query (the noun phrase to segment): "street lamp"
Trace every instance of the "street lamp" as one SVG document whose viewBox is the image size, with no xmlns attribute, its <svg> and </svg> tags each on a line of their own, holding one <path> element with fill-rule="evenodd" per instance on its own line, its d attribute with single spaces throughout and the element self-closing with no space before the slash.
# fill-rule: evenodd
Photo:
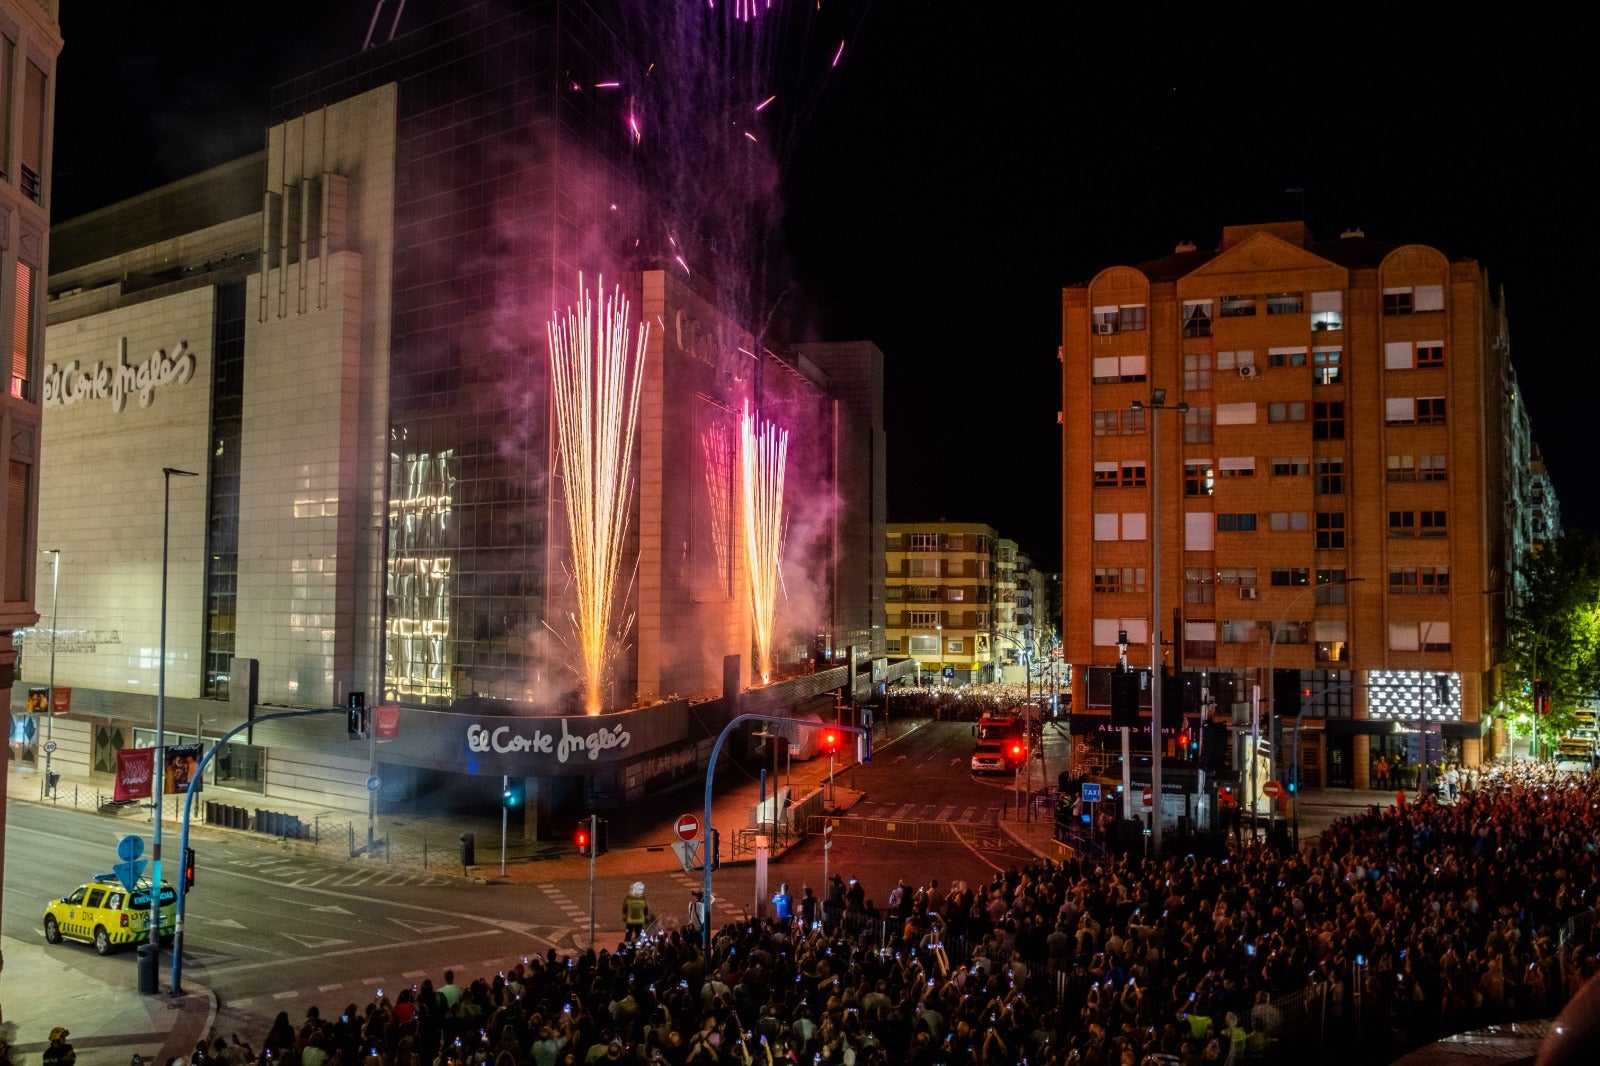
<svg viewBox="0 0 1600 1066">
<path fill-rule="evenodd" d="M 168 596 L 168 565 L 170 534 L 170 485 L 172 477 L 197 477 L 198 473 L 167 467 L 163 469 L 164 490 L 160 616 L 158 680 L 155 729 L 156 735 L 152 771 L 152 791 L 154 815 L 152 841 L 152 887 L 150 898 L 149 938 L 155 972 L 159 974 L 160 930 L 160 905 L 162 878 L 162 794 L 164 763 L 164 735 L 165 721 L 164 698 L 167 651 L 166 636 Z"/>
<path fill-rule="evenodd" d="M 1151 649 L 1151 786 L 1152 808 L 1151 833 L 1151 858 L 1160 858 L 1162 845 L 1161 740 L 1162 697 L 1161 684 L 1161 574 L 1159 472 L 1159 413 L 1168 410 L 1182 414 L 1188 410 L 1188 404 L 1181 402 L 1170 408 L 1166 406 L 1166 388 L 1153 388 L 1148 403 L 1138 400 L 1131 402 L 1134 411 L 1150 410 L 1150 459 L 1148 475 L 1151 503 L 1148 525 L 1151 535 L 1151 614 L 1150 627 Z"/>
<path fill-rule="evenodd" d="M 1275 654 L 1277 632 L 1287 624 L 1289 615 L 1306 595 L 1324 587 L 1346 586 L 1364 581 L 1363 577 L 1344 577 L 1318 585 L 1314 573 L 1309 585 L 1292 596 L 1287 604 L 1277 624 L 1269 633 L 1269 657 L 1266 681 L 1268 692 L 1268 713 L 1269 731 L 1275 715 Z M 1259 708 L 1252 721 L 1251 788 L 1252 839 L 1256 837 L 1259 800 L 1258 759 L 1260 735 Z M 1298 826 L 1299 786 L 1299 719 L 1297 716 L 1295 746 L 1293 754 L 1296 826 Z"/>
<path fill-rule="evenodd" d="M 60 549 L 46 549 L 43 554 L 52 555 L 53 565 L 52 588 L 52 624 L 50 649 L 49 692 L 46 710 L 45 783 L 47 792 L 53 796 L 55 791 L 52 778 L 53 734 L 53 719 L 55 711 L 54 688 L 59 609 L 59 573 Z"/>
</svg>

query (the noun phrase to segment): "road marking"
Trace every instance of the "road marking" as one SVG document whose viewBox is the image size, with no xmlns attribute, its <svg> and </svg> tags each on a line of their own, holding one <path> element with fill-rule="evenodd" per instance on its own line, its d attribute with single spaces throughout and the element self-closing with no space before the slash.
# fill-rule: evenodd
<svg viewBox="0 0 1600 1066">
<path fill-rule="evenodd" d="M 455 925 L 429 923 L 396 918 L 391 916 L 390 920 L 415 933 L 422 934 L 429 934 L 455 928 Z"/>
<path fill-rule="evenodd" d="M 312 912 L 325 913 L 335 913 L 345 915 L 352 915 L 352 912 L 337 905 L 329 904 L 330 905 L 315 906 L 306 908 Z"/>
<path fill-rule="evenodd" d="M 299 944 L 304 948 L 312 950 L 348 943 L 349 941 L 337 938 L 318 937 L 302 934 L 281 933 L 279 934 Z"/>
</svg>

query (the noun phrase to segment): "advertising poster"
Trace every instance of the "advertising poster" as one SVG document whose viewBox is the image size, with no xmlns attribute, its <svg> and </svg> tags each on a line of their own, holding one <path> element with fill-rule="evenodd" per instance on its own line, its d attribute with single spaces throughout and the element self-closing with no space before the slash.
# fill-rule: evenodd
<svg viewBox="0 0 1600 1066">
<path fill-rule="evenodd" d="M 154 758 L 154 748 L 124 748 L 117 751 L 117 766 L 113 799 L 119 802 L 135 799 L 150 798 L 152 794 L 152 773 Z"/>
<path fill-rule="evenodd" d="M 181 793 L 188 789 L 190 781 L 194 779 L 199 760 L 202 753 L 199 745 L 173 745 L 165 748 L 164 754 L 165 772 L 163 780 L 163 793 L 169 795 Z M 195 791 L 202 791 L 202 785 L 197 785 Z"/>
</svg>

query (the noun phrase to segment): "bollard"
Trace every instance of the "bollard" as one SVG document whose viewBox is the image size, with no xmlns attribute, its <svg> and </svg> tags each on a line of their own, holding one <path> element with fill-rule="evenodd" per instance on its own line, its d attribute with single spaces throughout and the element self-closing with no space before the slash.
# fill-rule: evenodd
<svg viewBox="0 0 1600 1066">
<path fill-rule="evenodd" d="M 159 991 L 157 970 L 158 960 L 155 949 L 150 943 L 142 943 L 137 946 L 137 979 L 139 994 L 152 995 Z"/>
<path fill-rule="evenodd" d="M 460 861 L 464 869 L 475 865 L 475 835 L 471 833 L 465 833 L 460 836 Z"/>
</svg>

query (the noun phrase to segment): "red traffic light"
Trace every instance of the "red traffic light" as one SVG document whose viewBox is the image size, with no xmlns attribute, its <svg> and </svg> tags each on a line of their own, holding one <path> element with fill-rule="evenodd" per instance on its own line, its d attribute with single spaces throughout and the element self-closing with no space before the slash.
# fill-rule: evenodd
<svg viewBox="0 0 1600 1066">
<path fill-rule="evenodd" d="M 576 829 L 574 837 L 574 841 L 580 855 L 585 856 L 589 855 L 590 845 L 590 835 L 587 826 Z"/>
<path fill-rule="evenodd" d="M 821 746 L 825 754 L 834 754 L 839 750 L 840 742 L 840 737 L 838 732 L 834 730 L 827 730 L 823 733 Z"/>
</svg>

